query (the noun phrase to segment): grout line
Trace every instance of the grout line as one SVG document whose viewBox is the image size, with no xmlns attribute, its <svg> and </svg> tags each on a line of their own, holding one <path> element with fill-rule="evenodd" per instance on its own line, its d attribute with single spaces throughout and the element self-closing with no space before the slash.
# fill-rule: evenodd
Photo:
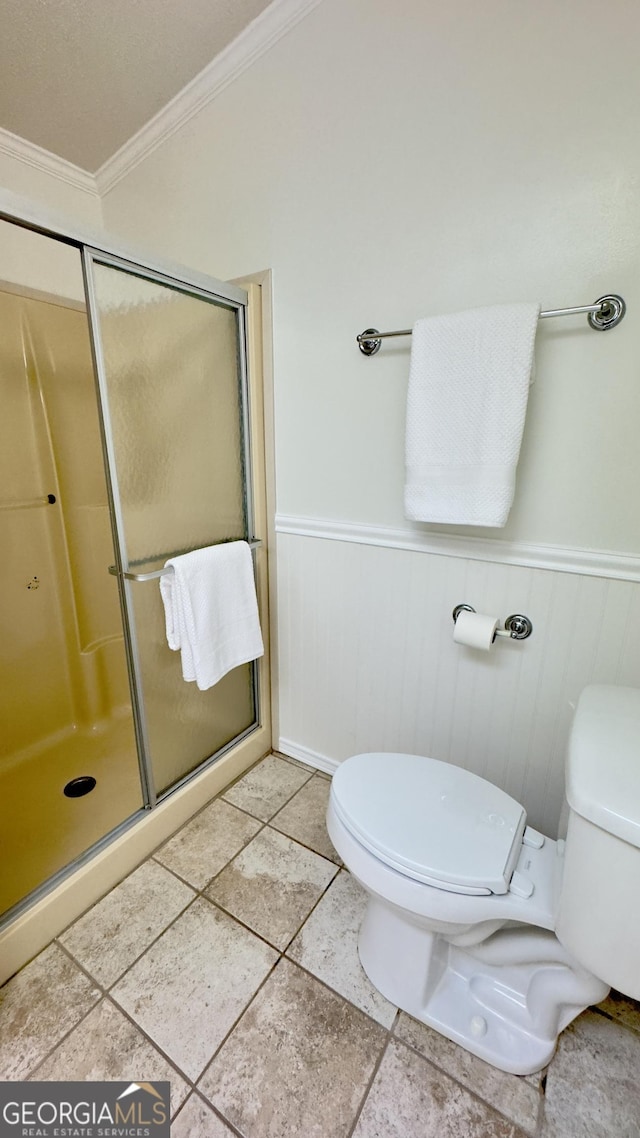
<svg viewBox="0 0 640 1138">
<path fill-rule="evenodd" d="M 39 1069 L 84 1021 L 99 1005 L 106 994 L 101 990 L 100 996 L 82 1016 L 78 1020 L 55 1044 L 37 1063 L 27 1074 L 23 1079 L 27 1081 L 31 1081 L 32 1077 Z"/>
<path fill-rule="evenodd" d="M 101 995 L 106 995 L 107 989 L 104 985 L 91 974 L 85 965 L 80 962 L 67 947 L 56 939 L 53 943 L 58 947 L 75 966 L 81 972 L 89 979 L 93 986 L 100 991 Z"/>
<path fill-rule="evenodd" d="M 33 1076 L 44 1064 L 66 1041 L 99 1006 L 103 1002 L 109 1002 L 132 1026 L 138 1035 L 142 1036 L 151 1046 L 153 1050 L 162 1057 L 176 1074 L 193 1090 L 195 1086 L 193 1081 L 163 1049 L 129 1013 L 115 1000 L 111 994 L 96 981 L 86 971 L 63 946 L 59 945 L 72 962 L 91 980 L 94 986 L 100 990 L 100 996 L 80 1018 L 56 1043 L 26 1076 L 26 1081 L 31 1081 Z M 174 1114 L 180 1111 L 185 1103 L 181 1103 Z M 184 1101 L 189 1097 L 188 1093 Z"/>
<path fill-rule="evenodd" d="M 294 934 L 283 951 L 283 955 L 287 954 L 293 942 L 298 936 L 330 889 L 337 880 L 342 871 L 341 867 L 337 867 L 337 871 L 322 892 L 295 933 Z"/>
<path fill-rule="evenodd" d="M 540 1096 L 540 1100 L 538 1108 L 538 1114 L 535 1129 L 534 1127 L 533 1135 L 538 1138 L 542 1135 L 545 1123 L 546 1109 L 546 1099 L 543 1092 Z"/>
<path fill-rule="evenodd" d="M 242 1009 L 232 1024 L 222 1040 L 206 1063 L 198 1078 L 198 1083 L 202 1080 L 212 1064 L 233 1033 L 240 1022 L 275 971 L 282 959 L 282 954 L 278 954 L 278 957 L 261 982 L 247 1003 Z M 207 1098 L 204 1092 L 198 1087 L 199 1093 L 204 1097 L 206 1102 L 213 1106 Z"/>
<path fill-rule="evenodd" d="M 197 899 L 199 894 L 190 887 L 195 894 L 185 905 L 142 950 L 109 985 L 104 986 L 93 976 L 74 954 L 72 950 L 60 942 L 57 942 L 77 965 L 107 994 L 141 959 L 152 946 L 181 918 Z"/>
<path fill-rule="evenodd" d="M 204 1095 L 196 1086 L 192 1093 L 181 1107 L 179 1111 L 183 1110 L 190 1098 L 198 1098 L 207 1108 L 216 1117 L 238 1138 L 246 1138 L 239 1129 L 224 1116 Z"/>
<path fill-rule="evenodd" d="M 159 860 L 156 855 L 158 851 L 150 857 L 165 870 L 169 872 L 181 882 L 199 894 L 203 894 L 205 890 L 209 888 L 213 882 L 234 859 L 250 845 L 253 840 L 262 832 L 268 823 L 260 823 L 259 827 L 243 844 L 235 853 L 231 854 L 222 867 L 218 870 L 207 880 L 203 886 L 198 886 L 191 882 L 176 869 Z M 251 817 L 253 821 L 260 822 L 251 815 L 245 815 Z"/>
<path fill-rule="evenodd" d="M 296 962 L 280 953 L 278 959 L 235 1021 L 198 1078 L 198 1083 L 202 1080 L 214 1061 L 238 1026 L 241 1021 L 273 975 L 278 966 L 284 961 L 292 967 L 298 969 L 340 1001 L 346 1003 L 375 1024 L 379 1029 L 386 1033 L 386 1037 L 375 1065 L 373 1074 L 368 1084 L 365 1094 L 365 1099 L 377 1071 L 388 1042 L 390 1031 L 365 1012 L 317 977 Z M 214 1106 L 198 1085 L 196 1088 L 205 1101 L 207 1105 Z M 224 1122 L 228 1124 L 226 1117 L 221 1115 Z M 240 1138 L 246 1138 L 242 1134 Z M 349 1135 L 353 1132 L 349 1130 Z"/>
<path fill-rule="evenodd" d="M 257 820 L 267 824 L 287 805 L 291 802 L 294 797 L 310 782 L 314 776 L 312 772 L 306 777 L 305 781 L 292 792 L 266 819 L 260 818 L 256 815 L 251 813 L 248 808 L 239 806 L 235 803 L 224 797 L 230 787 L 225 789 L 219 796 L 222 800 L 238 809 L 242 809 L 244 813 L 248 814 Z"/>
<path fill-rule="evenodd" d="M 155 857 L 156 853 L 171 841 L 217 801 L 222 801 L 227 805 L 233 806 L 250 817 L 255 818 L 249 812 L 226 801 L 222 796 L 250 773 L 269 756 L 270 752 L 264 755 L 227 785 L 210 798 L 196 811 L 171 833 L 168 837 L 163 839 L 146 857 Z"/>
<path fill-rule="evenodd" d="M 304 849 L 327 861 L 331 865 L 335 866 L 338 870 L 344 867 L 344 863 L 337 861 L 297 838 L 283 830 L 277 828 L 272 822 L 266 824 L 269 828 L 299 845 Z"/>
<path fill-rule="evenodd" d="M 293 958 L 283 954 L 283 958 L 289 963 L 299 969 L 321 986 L 335 996 L 346 1003 L 374 1024 L 384 1032 L 390 1035 L 392 1028 L 387 1027 L 373 1016 L 336 989 L 332 987 L 329 983 L 309 970 L 310 969 Z"/>
<path fill-rule="evenodd" d="M 536 1111 L 536 1119 L 532 1130 L 525 1129 L 524 1125 L 506 1114 L 493 1103 L 484 1098 L 472 1085 L 465 1083 L 435 1059 L 428 1057 L 418 1048 L 396 1033 L 400 1015 L 398 1014 L 390 1030 L 390 1034 L 397 1043 L 418 1056 L 428 1065 L 457 1085 L 467 1094 L 479 1101 L 486 1107 L 513 1126 L 517 1127 L 518 1131 L 530 1138 L 537 1134 L 539 1125 L 540 1103 L 544 1101 L 544 1097 L 539 1088 L 532 1087 L 536 1094 L 539 1101 Z M 503 1072 L 498 1068 L 492 1068 L 508 1078 L 525 1078 L 508 1072 Z M 480 1058 L 470 1053 L 475 1058 Z"/>
<path fill-rule="evenodd" d="M 283 951 L 278 947 L 267 940 L 265 936 L 249 926 L 242 919 L 225 909 L 221 903 L 203 894 L 200 898 L 205 901 L 220 912 L 226 917 L 231 919 L 273 951 L 277 953 L 279 957 L 283 955 Z"/>
<path fill-rule="evenodd" d="M 597 1005 L 591 1005 L 587 1010 L 594 1012 L 612 1023 L 629 1031 L 637 1037 L 640 1033 L 640 1020 L 638 1028 L 635 1028 L 605 1011 Z"/>
<path fill-rule="evenodd" d="M 294 799 L 292 798 L 274 814 L 267 824 L 274 829 L 295 841 L 301 845 L 329 861 L 342 866 L 342 861 L 335 862 L 333 858 L 326 855 L 306 843 L 301 839 L 290 833 L 284 830 L 280 830 L 276 823 L 279 816 L 284 810 Z M 294 798 L 304 789 L 309 786 L 317 774 L 314 774 L 311 779 L 304 784 L 297 793 Z M 337 853 L 334 849 L 335 856 L 338 857 Z"/>
<path fill-rule="evenodd" d="M 190 1089 L 175 1113 L 176 1115 L 182 1109 L 195 1085 L 194 1080 L 178 1066 L 176 1060 L 169 1055 L 162 1047 L 131 1015 L 110 993 L 105 993 L 104 999 L 108 1001 L 113 1007 L 135 1030 L 165 1061 Z"/>
<path fill-rule="evenodd" d="M 271 823 L 266 823 L 266 827 L 279 835 L 287 839 L 303 849 L 321 859 L 338 870 L 342 867 L 332 859 L 321 853 L 316 849 L 284 831 L 278 829 Z"/>
<path fill-rule="evenodd" d="M 387 1052 L 391 1038 L 391 1033 L 387 1030 L 387 1035 L 373 1068 L 373 1070 L 359 1105 L 356 1111 L 353 1122 L 347 1134 L 346 1138 L 351 1138 L 354 1133 L 379 1071 L 384 1058 Z"/>
<path fill-rule="evenodd" d="M 309 764 L 305 763 L 301 760 L 298 760 L 277 750 L 272 749 L 270 753 L 275 757 L 280 758 L 288 762 L 292 765 L 304 769 L 309 770 L 313 773 L 317 773 L 317 768 L 313 767 Z"/>
<path fill-rule="evenodd" d="M 53 939 L 50 943 L 60 943 L 60 938 L 66 934 L 71 928 L 85 917 L 122 884 L 126 880 L 141 868 L 151 855 L 147 855 L 132 869 L 130 870 L 120 879 L 101 897 L 96 901 L 91 902 L 80 914 L 72 919 Z M 44 951 L 46 947 L 39 951 Z"/>
</svg>

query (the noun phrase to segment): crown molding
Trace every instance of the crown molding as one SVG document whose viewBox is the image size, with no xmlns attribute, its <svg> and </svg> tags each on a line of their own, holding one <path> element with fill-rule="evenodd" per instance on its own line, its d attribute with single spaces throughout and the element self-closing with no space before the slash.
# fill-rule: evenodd
<svg viewBox="0 0 640 1138">
<path fill-rule="evenodd" d="M 0 153 L 43 172 L 91 195 L 97 197 L 99 193 L 95 176 L 51 152 L 0 127 Z"/>
<path fill-rule="evenodd" d="M 104 195 L 158 147 L 210 103 L 215 97 L 282 38 L 313 9 L 319 4 L 322 0 L 276 0 L 262 13 L 206 67 L 97 170 L 95 178 L 99 194 Z"/>
<path fill-rule="evenodd" d="M 425 530 L 394 529 L 325 519 L 276 515 L 276 533 L 377 546 L 445 556 L 590 576 L 640 582 L 640 557 L 623 553 L 545 545 L 444 534 Z"/>
</svg>

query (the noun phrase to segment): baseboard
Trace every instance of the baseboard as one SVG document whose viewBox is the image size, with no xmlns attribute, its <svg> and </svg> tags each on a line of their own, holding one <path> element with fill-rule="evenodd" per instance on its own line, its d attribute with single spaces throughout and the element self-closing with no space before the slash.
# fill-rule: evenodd
<svg viewBox="0 0 640 1138">
<path fill-rule="evenodd" d="M 277 750 L 284 755 L 298 760 L 316 769 L 328 774 L 333 774 L 340 764 L 339 761 L 330 758 L 285 738 L 280 737 L 278 741 Z"/>
</svg>

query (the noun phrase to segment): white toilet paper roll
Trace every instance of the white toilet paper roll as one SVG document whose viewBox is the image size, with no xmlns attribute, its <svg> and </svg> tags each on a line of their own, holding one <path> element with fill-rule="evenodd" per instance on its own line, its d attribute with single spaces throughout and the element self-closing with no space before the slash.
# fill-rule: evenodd
<svg viewBox="0 0 640 1138">
<path fill-rule="evenodd" d="M 454 641 L 475 648 L 487 651 L 492 647 L 499 619 L 490 615 L 463 611 L 459 615 L 454 626 Z"/>
</svg>

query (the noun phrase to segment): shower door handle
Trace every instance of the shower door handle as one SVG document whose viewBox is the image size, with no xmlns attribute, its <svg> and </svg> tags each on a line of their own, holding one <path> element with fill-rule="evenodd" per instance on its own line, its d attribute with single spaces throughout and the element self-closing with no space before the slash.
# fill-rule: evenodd
<svg viewBox="0 0 640 1138">
<path fill-rule="evenodd" d="M 123 571 L 122 575 L 125 579 L 138 582 L 141 582 L 159 578 L 171 570 L 163 568 L 159 570 L 153 571 L 146 573 L 132 573 L 128 571 Z M 108 569 L 109 574 L 116 577 L 119 575 L 116 565 L 110 565 Z"/>
<path fill-rule="evenodd" d="M 154 579 L 158 579 L 172 571 L 171 568 L 164 567 L 160 569 L 144 573 L 136 573 L 123 570 L 122 575 L 125 579 L 137 582 L 144 582 Z M 253 552 L 262 545 L 262 541 L 257 539 L 248 542 L 250 548 Z M 118 576 L 118 568 L 114 565 L 108 566 L 108 572 L 113 576 Z M 183 554 L 167 554 L 167 558 Z"/>
</svg>

